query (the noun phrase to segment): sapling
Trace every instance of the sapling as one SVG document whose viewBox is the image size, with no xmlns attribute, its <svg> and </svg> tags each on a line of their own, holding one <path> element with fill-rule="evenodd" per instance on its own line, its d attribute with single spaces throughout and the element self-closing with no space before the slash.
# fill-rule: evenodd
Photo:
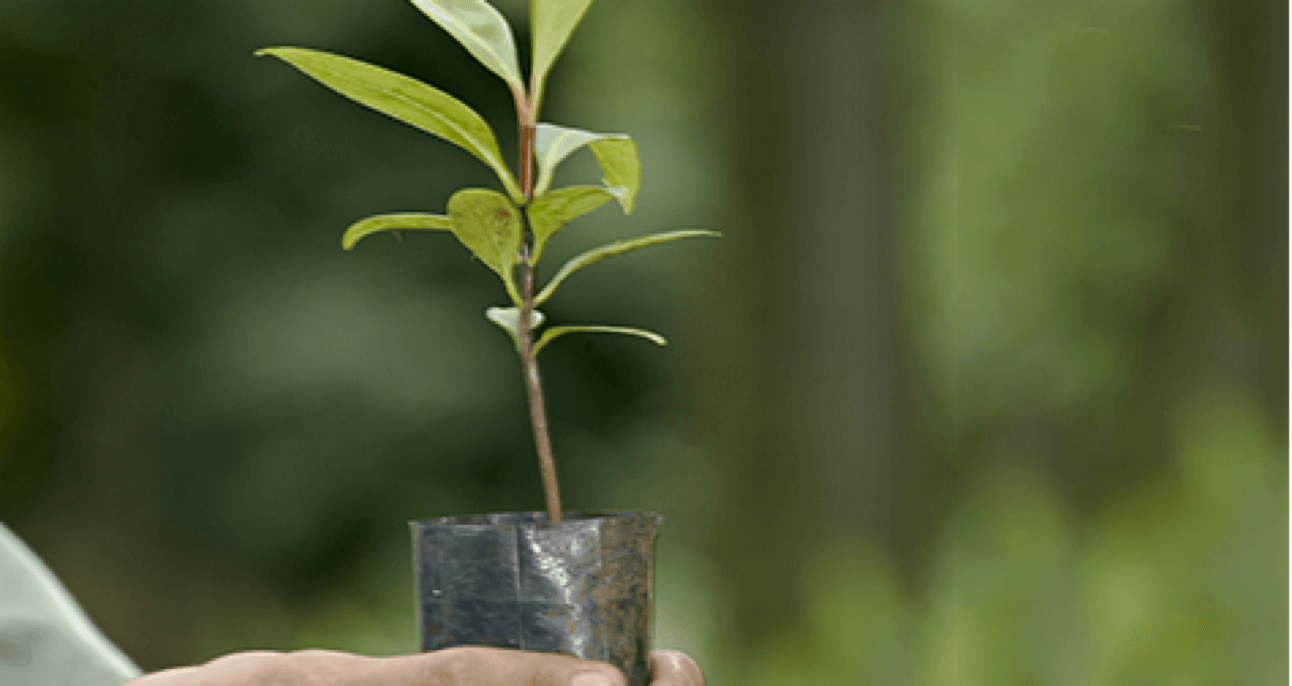
<svg viewBox="0 0 1292 686">
<path fill-rule="evenodd" d="M 566 224 L 614 200 L 630 215 L 641 184 L 641 168 L 637 145 L 628 135 L 595 133 L 539 121 L 547 76 L 572 33 L 591 5 L 593 0 L 530 0 L 532 66 L 527 85 L 521 74 L 511 29 L 505 18 L 485 0 L 411 0 L 414 5 L 466 48 L 476 59 L 505 82 L 513 95 L 519 132 L 519 181 L 505 161 L 493 132 L 484 119 L 466 104 L 438 89 L 407 76 L 343 56 L 297 47 L 266 48 L 256 55 L 273 55 L 346 97 L 437 136 L 468 151 L 494 171 L 506 192 L 477 188 L 461 189 L 450 197 L 445 214 L 402 213 L 373 216 L 353 224 L 343 234 L 342 247 L 350 251 L 361 239 L 377 233 L 410 230 L 449 231 L 501 280 L 512 306 L 488 308 L 486 317 L 509 334 L 520 359 L 550 522 L 561 521 L 562 509 L 544 402 L 537 355 L 556 338 L 573 333 L 614 333 L 638 336 L 663 346 L 667 341 L 656 333 L 632 327 L 593 325 L 543 327 L 546 320 L 539 309 L 571 275 L 589 264 L 639 249 L 684 238 L 720 236 L 716 231 L 678 230 L 619 241 L 586 251 L 567 261 L 537 293 L 535 272 L 549 240 Z M 551 189 L 555 169 L 569 156 L 585 146 L 591 150 L 604 174 L 601 185 L 577 185 Z"/>
</svg>

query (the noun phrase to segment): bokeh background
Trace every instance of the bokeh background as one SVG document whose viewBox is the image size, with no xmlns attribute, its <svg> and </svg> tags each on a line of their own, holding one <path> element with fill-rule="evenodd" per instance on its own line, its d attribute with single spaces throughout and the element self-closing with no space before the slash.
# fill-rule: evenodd
<svg viewBox="0 0 1292 686">
<path fill-rule="evenodd" d="M 1287 5 L 1273 0 L 861 0 L 597 2 L 554 75 L 545 120 L 637 137 L 646 183 L 633 217 L 604 209 L 562 231 L 546 264 L 611 238 L 684 227 L 718 228 L 724 241 L 670 244 L 582 271 L 546 309 L 553 322 L 635 324 L 667 333 L 669 349 L 615 336 L 562 339 L 543 359 L 565 500 L 576 509 L 646 509 L 666 515 L 657 553 L 657 645 L 690 651 L 717 686 L 825 684 L 1286 684 L 1288 677 Z M 379 236 L 344 254 L 338 237 L 352 220 L 393 210 L 439 212 L 457 187 L 497 183 L 461 150 L 343 100 L 253 49 L 288 44 L 335 50 L 421 77 L 476 106 L 514 151 L 512 107 L 504 86 L 403 0 L 7 0 L 0 4 L 0 516 L 50 563 L 109 636 L 146 669 L 202 661 L 233 649 L 323 647 L 386 655 L 416 649 L 407 519 L 543 507 L 517 364 L 505 338 L 481 314 L 504 299 L 496 280 L 447 235 Z M 563 171 L 565 181 L 594 181 L 595 163 L 584 152 Z M 527 46 L 524 0 L 500 2 Z"/>
</svg>

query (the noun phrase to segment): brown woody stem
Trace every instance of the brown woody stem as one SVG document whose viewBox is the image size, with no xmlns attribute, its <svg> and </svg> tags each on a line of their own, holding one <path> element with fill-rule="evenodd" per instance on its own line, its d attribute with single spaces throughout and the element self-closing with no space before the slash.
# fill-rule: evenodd
<svg viewBox="0 0 1292 686">
<path fill-rule="evenodd" d="M 534 310 L 534 285 L 535 269 L 532 261 L 534 237 L 526 213 L 522 207 L 524 232 L 520 257 L 522 301 L 518 324 L 518 349 L 524 374 L 531 420 L 539 459 L 549 521 L 558 522 L 562 520 L 562 508 L 543 395 L 541 379 L 533 343 L 532 318 Z M 533 199 L 534 181 L 534 154 L 536 123 L 533 108 L 523 92 L 513 91 L 516 103 L 520 136 L 520 181 L 526 205 Z"/>
</svg>

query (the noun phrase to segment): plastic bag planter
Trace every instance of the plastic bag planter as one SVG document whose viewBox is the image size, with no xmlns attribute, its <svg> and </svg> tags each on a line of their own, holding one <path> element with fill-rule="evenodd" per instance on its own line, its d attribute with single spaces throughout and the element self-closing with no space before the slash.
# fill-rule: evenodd
<svg viewBox="0 0 1292 686">
<path fill-rule="evenodd" d="M 645 686 L 649 681 L 648 664 L 652 623 L 653 542 L 662 517 L 649 513 L 566 513 L 562 522 L 550 523 L 545 511 L 454 517 L 411 522 L 423 651 L 470 644 L 566 654 L 608 662 L 625 672 L 629 686 Z"/>
</svg>

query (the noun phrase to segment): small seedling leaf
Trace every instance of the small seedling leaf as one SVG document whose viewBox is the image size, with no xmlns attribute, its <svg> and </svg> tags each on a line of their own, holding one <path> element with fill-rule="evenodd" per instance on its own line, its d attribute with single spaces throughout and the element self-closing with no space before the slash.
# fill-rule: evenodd
<svg viewBox="0 0 1292 686">
<path fill-rule="evenodd" d="M 460 146 L 490 166 L 502 181 L 509 194 L 518 201 L 522 196 L 519 186 L 503 159 L 495 135 L 485 120 L 467 105 L 440 90 L 404 75 L 360 61 L 325 52 L 300 48 L 284 47 L 263 49 L 255 54 L 278 57 L 307 75 L 346 97 Z"/>
<path fill-rule="evenodd" d="M 540 173 L 535 189 L 536 194 L 543 194 L 550 185 L 555 170 L 562 161 L 578 149 L 590 143 L 614 134 L 599 134 L 551 124 L 541 123 L 536 126 L 535 137 L 535 151 Z"/>
<path fill-rule="evenodd" d="M 440 215 L 405 213 L 372 216 L 355 223 L 346 230 L 342 238 L 342 248 L 349 251 L 362 239 L 372 234 L 384 231 L 417 230 L 452 230 L 450 217 Z"/>
<path fill-rule="evenodd" d="M 553 327 L 545 331 L 534 347 L 534 354 L 536 354 L 551 341 L 560 336 L 572 333 L 610 333 L 628 335 L 644 338 L 660 346 L 667 346 L 667 340 L 659 334 L 646 330 L 628 327 L 608 326 L 564 326 L 562 327 Z"/>
<path fill-rule="evenodd" d="M 536 112 L 541 105 L 547 75 L 576 27 L 592 3 L 592 0 L 530 0 L 533 41 L 533 63 L 531 81 Z"/>
<path fill-rule="evenodd" d="M 600 134 L 549 124 L 539 124 L 536 129 L 535 146 L 540 172 L 535 192 L 541 196 L 550 185 L 556 168 L 569 155 L 586 145 L 593 151 L 604 174 L 603 183 L 620 203 L 625 213 L 631 213 L 641 184 L 641 164 L 636 144 L 629 136 L 621 134 Z"/>
<path fill-rule="evenodd" d="M 464 189 L 454 194 L 447 203 L 453 234 L 478 258 L 502 277 L 513 299 L 517 300 L 512 274 L 522 242 L 522 219 L 516 206 L 504 195 L 488 189 Z"/>
<path fill-rule="evenodd" d="M 486 317 L 505 331 L 512 337 L 514 343 L 519 347 L 519 331 L 520 309 L 516 307 L 503 308 L 499 307 L 491 307 L 486 310 Z M 538 309 L 531 312 L 531 331 L 541 326 L 546 318 Z"/>
<path fill-rule="evenodd" d="M 556 231 L 575 219 L 593 211 L 614 199 L 614 195 L 605 188 L 593 186 L 572 186 L 547 193 L 535 199 L 526 209 L 535 238 L 534 260 L 536 264 L 541 257 L 546 243 Z"/>
<path fill-rule="evenodd" d="M 641 167 L 637 146 L 630 137 L 608 138 L 588 144 L 604 173 L 603 183 L 616 197 L 626 214 L 631 214 L 641 185 Z"/>
<path fill-rule="evenodd" d="M 514 38 L 508 22 L 494 7 L 484 0 L 412 0 L 413 4 L 465 47 L 479 62 L 499 76 L 515 90 L 524 93 L 524 85 L 516 53 Z"/>
<path fill-rule="evenodd" d="M 535 304 L 541 304 L 551 297 L 563 281 L 576 271 L 596 262 L 632 251 L 672 241 L 696 237 L 720 237 L 721 233 L 709 230 L 679 230 L 675 231 L 660 233 L 612 243 L 584 252 L 565 263 L 558 272 L 535 299 Z"/>
</svg>

